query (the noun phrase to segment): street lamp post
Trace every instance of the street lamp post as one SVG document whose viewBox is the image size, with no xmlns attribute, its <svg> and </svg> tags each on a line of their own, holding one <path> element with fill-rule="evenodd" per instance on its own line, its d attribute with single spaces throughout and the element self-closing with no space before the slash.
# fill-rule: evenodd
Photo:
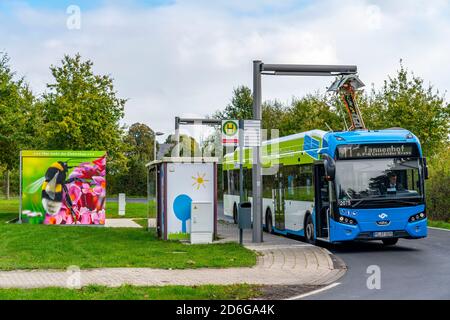
<svg viewBox="0 0 450 320">
<path fill-rule="evenodd" d="M 165 134 L 161 132 L 155 132 L 154 137 L 154 153 L 153 160 L 156 161 L 157 159 L 157 142 L 156 138 L 157 136 L 161 136 Z"/>
</svg>

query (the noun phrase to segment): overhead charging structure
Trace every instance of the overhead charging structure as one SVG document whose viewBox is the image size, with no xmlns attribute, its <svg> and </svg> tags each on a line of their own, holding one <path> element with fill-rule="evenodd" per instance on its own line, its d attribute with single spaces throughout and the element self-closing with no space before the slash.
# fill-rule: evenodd
<svg viewBox="0 0 450 320">
<path fill-rule="evenodd" d="M 266 64 L 259 60 L 253 61 L 253 116 L 254 120 L 262 120 L 262 75 L 279 76 L 335 76 L 337 79 L 328 90 L 333 91 L 340 95 L 343 102 L 347 109 L 352 125 L 350 130 L 359 129 L 366 129 L 356 102 L 356 91 L 365 85 L 361 82 L 357 76 L 357 66 L 353 65 L 309 65 L 287 64 Z M 252 209 L 253 225 L 252 242 L 259 243 L 263 242 L 262 181 L 261 146 L 253 147 L 252 183 L 253 197 Z"/>
</svg>

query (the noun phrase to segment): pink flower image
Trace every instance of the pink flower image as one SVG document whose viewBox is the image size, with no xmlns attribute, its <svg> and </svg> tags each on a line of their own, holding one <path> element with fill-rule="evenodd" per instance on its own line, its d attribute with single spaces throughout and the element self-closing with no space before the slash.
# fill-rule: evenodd
<svg viewBox="0 0 450 320">
<path fill-rule="evenodd" d="M 63 192 L 63 202 L 60 210 L 56 215 L 52 216 L 47 213 L 45 217 L 44 224 L 57 224 L 70 225 L 74 224 L 85 225 L 104 225 L 106 217 L 104 207 L 106 200 L 106 156 L 95 160 L 91 163 L 88 162 L 82 163 L 73 169 L 68 179 L 68 183 L 65 184 L 65 189 Z"/>
<path fill-rule="evenodd" d="M 71 185 L 69 189 L 69 195 L 72 202 L 73 203 L 77 203 L 79 200 L 82 194 L 81 189 L 79 186 L 75 185 Z"/>
<path fill-rule="evenodd" d="M 92 214 L 92 220 L 93 224 L 98 225 L 103 225 L 105 222 L 105 210 L 101 210 L 99 211 L 93 211 Z"/>
<path fill-rule="evenodd" d="M 92 221 L 91 212 L 88 208 L 83 207 L 80 211 L 80 218 L 81 216 L 80 222 L 81 224 L 88 225 L 92 224 Z"/>
</svg>

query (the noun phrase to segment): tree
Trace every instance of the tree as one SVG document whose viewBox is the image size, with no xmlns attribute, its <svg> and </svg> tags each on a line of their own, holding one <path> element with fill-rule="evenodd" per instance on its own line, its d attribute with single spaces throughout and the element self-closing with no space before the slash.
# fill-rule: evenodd
<svg viewBox="0 0 450 320">
<path fill-rule="evenodd" d="M 0 151 L 0 164 L 5 168 L 5 193 L 7 198 L 9 198 L 10 188 L 10 171 L 17 168 L 19 164 L 19 153 L 22 148 L 32 145 L 36 135 L 34 131 L 36 127 L 34 107 L 34 97 L 28 86 L 24 81 L 24 79 L 14 80 L 15 74 L 9 67 L 9 57 L 5 54 L 0 55 Z"/>
<path fill-rule="evenodd" d="M 429 178 L 426 182 L 427 210 L 429 218 L 436 220 L 450 221 L 450 196 L 449 198 L 450 190 L 450 146 L 446 146 L 432 157 L 430 158 L 428 163 L 429 171 Z"/>
<path fill-rule="evenodd" d="M 225 108 L 223 111 L 218 111 L 215 113 L 214 118 L 221 119 L 253 119 L 253 99 L 251 89 L 245 86 L 239 86 L 233 90 L 233 95 L 231 101 Z"/>
<path fill-rule="evenodd" d="M 135 158 L 144 163 L 148 162 L 154 158 L 154 152 L 155 134 L 153 130 L 148 126 L 144 124 L 139 123 L 135 123 L 130 126 L 127 133 L 124 138 L 124 142 L 129 149 L 126 153 L 129 158 Z"/>
<path fill-rule="evenodd" d="M 280 135 L 283 136 L 310 130 L 317 129 L 328 131 L 329 129 L 336 130 L 342 129 L 343 125 L 342 119 L 339 117 L 337 108 L 333 106 L 327 97 L 317 93 L 315 94 L 310 94 L 302 98 L 293 100 L 290 107 L 287 108 L 284 116 L 280 122 Z"/>
<path fill-rule="evenodd" d="M 402 64 L 395 77 L 390 77 L 384 82 L 384 86 L 377 93 L 373 88 L 367 104 L 362 104 L 361 108 L 367 127 L 373 129 L 381 129 L 393 127 L 401 127 L 409 130 L 417 136 L 421 142 L 425 155 L 431 156 L 435 154 L 447 144 L 450 131 L 450 104 L 446 103 L 443 96 L 440 95 L 438 90 L 434 90 L 432 85 L 425 86 L 421 78 L 409 74 L 408 71 Z"/>
<path fill-rule="evenodd" d="M 278 101 L 270 102 L 265 101 L 262 105 L 262 128 L 268 130 L 275 129 L 279 129 L 282 123 L 287 112 L 287 108 Z"/>
<path fill-rule="evenodd" d="M 125 193 L 129 196 L 145 196 L 147 193 L 147 171 L 145 166 L 146 162 L 141 161 L 136 157 L 128 159 L 126 171 L 124 170 L 114 175 L 110 175 L 108 178 L 108 193 L 111 194 Z"/>
<path fill-rule="evenodd" d="M 179 139 L 179 145 L 180 157 L 190 157 L 201 156 L 201 152 L 199 144 L 194 138 L 184 134 L 180 134 Z M 173 154 L 176 144 L 175 135 L 169 135 L 167 138 L 165 143 L 170 145 L 167 152 L 166 152 L 165 156 L 177 157 L 178 155 Z"/>
<path fill-rule="evenodd" d="M 122 139 L 123 130 L 119 122 L 124 116 L 125 99 L 118 98 L 113 83 L 113 78 L 107 75 L 97 75 L 92 72 L 93 64 L 90 60 L 82 61 L 82 57 L 78 54 L 73 57 L 65 55 L 60 66 L 50 66 L 55 82 L 47 85 L 49 92 L 44 94 L 41 108 L 43 123 L 39 131 L 41 138 L 41 147 L 50 149 L 73 150 L 106 150 L 108 154 L 108 172 L 115 172 L 126 166 L 126 161 Z"/>
<path fill-rule="evenodd" d="M 147 171 L 145 166 L 149 161 L 153 160 L 154 155 L 154 143 L 155 135 L 153 130 L 145 124 L 135 123 L 129 127 L 123 139 L 126 149 L 125 154 L 128 160 L 126 169 L 123 169 L 113 176 L 109 175 L 108 192 L 112 194 L 117 194 L 126 191 L 127 195 L 142 196 L 146 194 L 147 180 Z"/>
</svg>

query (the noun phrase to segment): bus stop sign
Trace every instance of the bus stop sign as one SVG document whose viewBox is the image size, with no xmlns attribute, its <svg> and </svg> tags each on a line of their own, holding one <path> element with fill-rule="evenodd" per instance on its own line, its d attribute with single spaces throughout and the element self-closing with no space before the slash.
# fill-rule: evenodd
<svg viewBox="0 0 450 320">
<path fill-rule="evenodd" d="M 237 120 L 223 120 L 222 123 L 222 142 L 223 146 L 238 146 L 239 144 L 239 121 Z"/>
</svg>

